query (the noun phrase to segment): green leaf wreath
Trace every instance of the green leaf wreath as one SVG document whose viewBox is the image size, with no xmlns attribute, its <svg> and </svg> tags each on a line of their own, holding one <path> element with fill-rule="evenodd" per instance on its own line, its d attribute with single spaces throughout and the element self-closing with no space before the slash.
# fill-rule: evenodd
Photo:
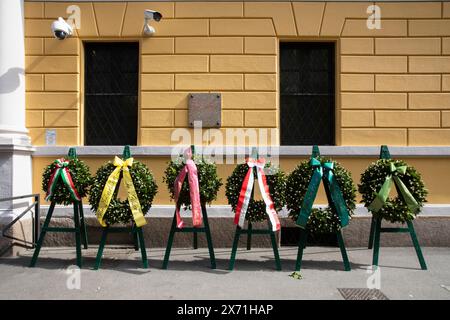
<svg viewBox="0 0 450 320">
<path fill-rule="evenodd" d="M 309 160 L 300 163 L 287 178 L 286 189 L 286 202 L 290 217 L 296 222 L 314 170 Z M 313 208 L 307 224 L 307 230 L 312 234 L 318 234 L 333 233 L 339 231 L 341 227 L 339 217 L 332 212 L 331 208 L 328 206 L 324 208 Z M 356 207 L 356 188 L 353 182 L 350 172 L 345 169 L 337 162 L 333 160 L 334 166 L 333 172 L 338 183 L 350 216 L 352 215 Z M 318 157 L 322 164 L 332 160 L 322 157 Z"/>
<path fill-rule="evenodd" d="M 75 187 L 80 197 L 82 198 L 86 196 L 88 192 L 91 182 L 91 177 L 89 167 L 82 161 L 77 158 L 71 159 L 66 159 L 70 161 L 67 167 L 68 168 L 73 181 Z M 50 200 L 51 201 L 57 204 L 61 204 L 66 205 L 72 204 L 74 201 L 68 189 L 60 178 L 57 182 L 56 188 L 53 195 Z M 57 169 L 55 161 L 45 168 L 42 178 L 42 191 L 47 192 L 51 176 L 55 169 Z"/>
<path fill-rule="evenodd" d="M 218 177 L 217 172 L 217 168 L 215 163 L 203 158 L 201 155 L 193 155 L 192 158 L 197 166 L 200 194 L 200 200 L 202 204 L 210 203 L 217 199 L 217 195 L 218 191 L 223 184 L 221 178 Z M 164 175 L 163 180 L 167 186 L 172 199 L 174 199 L 174 183 L 180 171 L 185 165 L 183 156 L 179 156 L 177 159 L 170 161 Z M 190 197 L 188 179 L 185 179 L 183 183 L 178 202 L 180 206 L 182 206 L 186 209 L 190 209 L 191 204 Z"/>
<path fill-rule="evenodd" d="M 396 172 L 392 174 L 398 176 L 410 192 L 421 208 L 426 200 L 428 192 L 424 185 L 419 172 L 413 167 L 407 165 L 407 163 L 401 160 L 387 159 L 381 159 L 376 162 L 371 164 L 361 175 L 360 183 L 358 189 L 362 196 L 362 202 L 367 207 L 372 203 L 388 175 L 391 174 L 390 167 L 392 162 L 396 166 L 407 166 L 405 174 Z M 391 222 L 399 222 L 403 223 L 414 219 L 416 215 L 410 211 L 401 196 L 397 196 L 388 198 L 385 204 L 377 213 L 372 212 L 373 215 Z"/>
<path fill-rule="evenodd" d="M 283 171 L 282 171 L 269 162 L 265 164 L 265 172 L 270 194 L 276 210 L 278 212 L 281 210 L 285 203 L 286 177 Z M 242 184 L 248 171 L 248 165 L 244 163 L 236 166 L 236 167 L 232 173 L 227 179 L 225 191 L 228 202 L 231 206 L 234 213 L 235 212 L 238 202 Z M 267 219 L 266 206 L 263 200 L 255 200 L 251 197 L 246 214 L 246 220 L 252 222 L 263 221 Z M 255 183 L 257 183 L 256 176 L 255 178 Z"/>
<path fill-rule="evenodd" d="M 156 195 L 158 188 L 151 172 L 146 165 L 138 161 L 134 160 L 132 165 L 129 171 L 142 209 L 142 213 L 146 215 L 151 207 L 155 195 Z M 117 199 L 120 184 L 120 180 L 117 185 L 109 206 L 104 216 L 104 221 L 109 225 L 120 223 L 126 224 L 133 220 L 133 216 L 127 199 L 123 200 Z M 111 160 L 98 169 L 89 192 L 89 202 L 93 211 L 97 211 L 104 187 L 110 175 L 116 167 Z M 120 179 L 123 177 L 121 172 Z"/>
</svg>

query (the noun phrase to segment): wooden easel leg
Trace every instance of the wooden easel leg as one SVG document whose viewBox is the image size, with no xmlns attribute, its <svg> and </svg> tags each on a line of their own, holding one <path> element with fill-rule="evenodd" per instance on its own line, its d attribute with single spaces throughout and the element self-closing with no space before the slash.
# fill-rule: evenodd
<svg viewBox="0 0 450 320">
<path fill-rule="evenodd" d="M 373 245 L 374 236 L 375 220 L 376 220 L 374 216 L 372 216 L 371 220 L 371 224 L 369 238 L 368 249 L 372 249 Z"/>
<path fill-rule="evenodd" d="M 198 236 L 197 232 L 194 232 L 193 235 L 193 247 L 194 249 L 198 249 Z"/>
<path fill-rule="evenodd" d="M 351 269 L 348 257 L 346 250 L 344 241 L 342 236 L 342 232 L 340 231 L 339 231 L 336 233 L 340 249 L 342 257 L 344 264 L 344 270 L 346 271 L 350 271 Z"/>
<path fill-rule="evenodd" d="M 141 252 L 141 256 L 143 264 L 143 267 L 147 269 L 148 267 L 148 262 L 145 244 L 142 228 L 143 227 L 138 227 L 136 228 L 137 238 L 138 236 Z"/>
<path fill-rule="evenodd" d="M 373 259 L 372 265 L 374 266 L 378 266 L 379 253 L 380 245 L 380 241 L 381 223 L 382 219 L 380 218 L 375 218 L 374 237 Z"/>
<path fill-rule="evenodd" d="M 302 262 L 303 252 L 303 251 L 306 246 L 307 234 L 307 230 L 301 229 L 300 230 L 300 237 L 298 246 L 298 250 L 296 262 L 295 271 L 300 271 Z"/>
<path fill-rule="evenodd" d="M 139 249 L 139 243 L 137 229 L 136 225 L 133 222 L 132 228 L 132 232 L 134 247 L 135 251 L 138 251 Z"/>
<path fill-rule="evenodd" d="M 207 214 L 206 209 L 203 205 L 202 208 L 203 218 L 205 230 L 208 245 L 209 255 L 210 255 L 211 267 L 212 269 L 216 269 L 216 263 L 213 245 L 212 239 L 210 231 L 209 223 Z"/>
<path fill-rule="evenodd" d="M 171 250 L 175 233 L 176 223 L 176 216 L 174 213 L 174 216 L 170 231 L 167 245 L 164 258 L 162 269 L 167 269 L 168 264 Z"/>
<path fill-rule="evenodd" d="M 248 225 L 247 242 L 247 250 L 251 250 L 252 234 L 252 224 L 249 220 Z"/>
<path fill-rule="evenodd" d="M 55 205 L 56 204 L 52 202 L 51 204 L 45 220 L 38 239 L 34 253 L 32 259 L 30 263 L 30 267 L 34 267 L 37 261 L 42 245 L 44 239 L 46 234 L 46 231 L 48 227 L 54 210 Z M 39 222 L 41 221 L 36 221 L 37 224 L 41 223 Z"/>
<path fill-rule="evenodd" d="M 412 221 L 409 221 L 407 222 L 412 241 L 414 245 L 415 250 L 420 264 L 422 270 L 427 270 L 427 266 L 422 253 L 421 248 L 418 241 Z"/>
<path fill-rule="evenodd" d="M 79 207 L 78 203 L 74 203 L 73 205 L 74 209 L 74 216 L 75 232 L 76 252 L 76 258 L 78 267 L 81 268 L 82 266 L 81 245 L 81 231 L 80 224 Z"/>
<path fill-rule="evenodd" d="M 84 215 L 82 202 L 81 201 L 78 203 L 80 216 L 81 227 L 82 237 L 84 249 L 88 249 L 88 242 L 87 229 Z"/>
<path fill-rule="evenodd" d="M 234 269 L 235 260 L 237 251 L 238 244 L 240 236 L 240 228 L 238 225 L 236 228 L 235 235 L 233 243 L 231 255 L 229 265 L 229 269 L 230 271 Z"/>
<path fill-rule="evenodd" d="M 272 230 L 270 234 L 275 260 L 276 266 L 276 270 L 280 271 L 282 269 L 279 255 L 278 246 L 276 240 L 275 232 L 273 231 Z"/>
<path fill-rule="evenodd" d="M 100 267 L 101 262 L 102 258 L 103 252 L 105 245 L 109 229 L 109 226 L 105 226 L 102 231 L 102 235 L 96 259 L 96 264 L 95 262 L 94 270 L 98 270 Z"/>
</svg>

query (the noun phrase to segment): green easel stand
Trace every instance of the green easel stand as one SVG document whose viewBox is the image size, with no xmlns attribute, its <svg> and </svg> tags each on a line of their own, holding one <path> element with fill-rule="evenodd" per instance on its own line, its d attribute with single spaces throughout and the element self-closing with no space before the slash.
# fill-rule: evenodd
<svg viewBox="0 0 450 320">
<path fill-rule="evenodd" d="M 253 234 L 258 235 L 270 235 L 271 241 L 272 246 L 275 258 L 276 270 L 280 271 L 282 268 L 278 250 L 278 246 L 276 240 L 276 232 L 273 231 L 270 219 L 267 219 L 268 223 L 268 229 L 253 229 L 252 224 L 249 220 L 247 229 L 243 229 L 238 224 L 236 227 L 235 235 L 230 259 L 229 268 L 230 271 L 234 269 L 235 262 L 239 239 L 241 234 L 247 234 L 247 250 L 251 250 L 251 240 Z M 254 159 L 258 159 L 259 157 L 257 149 L 253 147 L 251 157 Z M 254 168 L 253 174 L 256 175 L 256 168 Z M 253 190 L 251 196 L 253 199 Z"/>
<path fill-rule="evenodd" d="M 298 248 L 298 253 L 296 262 L 295 271 L 300 271 L 303 255 L 304 248 L 306 247 L 307 235 L 307 230 L 300 227 L 300 238 Z M 346 250 L 345 244 L 343 239 L 341 230 L 338 230 L 336 234 L 342 257 L 345 271 L 350 271 L 351 269 L 350 264 Z M 328 202 L 333 214 L 338 215 L 336 209 L 335 205 L 331 197 L 329 181 L 323 177 L 322 180 L 326 194 Z M 319 148 L 316 144 L 313 148 L 311 158 L 316 158 L 320 156 Z"/>
<path fill-rule="evenodd" d="M 171 251 L 173 244 L 175 233 L 193 233 L 193 243 L 194 249 L 198 249 L 198 233 L 205 233 L 207 241 L 210 259 L 211 266 L 212 270 L 216 268 L 216 263 L 214 251 L 210 229 L 208 219 L 206 207 L 203 202 L 201 205 L 203 221 L 204 227 L 186 227 L 181 229 L 177 228 L 176 223 L 176 210 L 174 213 L 173 221 L 171 227 L 169 235 L 168 242 L 165 253 L 162 269 L 167 269 L 169 261 Z M 191 144 L 192 155 L 196 154 L 195 153 L 195 147 Z"/>
<path fill-rule="evenodd" d="M 47 232 L 58 232 L 75 233 L 76 249 L 76 256 L 77 266 L 81 268 L 82 266 L 81 241 L 83 241 L 84 250 L 88 248 L 88 244 L 86 227 L 83 209 L 82 201 L 73 201 L 74 221 L 74 228 L 64 227 L 49 227 L 50 222 L 53 214 L 56 203 L 52 201 L 50 207 L 43 225 L 41 231 L 32 259 L 30 263 L 30 267 L 35 267 L 42 245 Z M 70 148 L 68 154 L 69 159 L 73 159 L 77 157 L 75 148 Z M 37 220 L 36 223 L 40 223 Z"/>
<path fill-rule="evenodd" d="M 107 237 L 109 233 L 131 233 L 132 237 L 133 237 L 134 247 L 136 251 L 141 250 L 141 257 L 144 268 L 148 268 L 148 262 L 142 227 L 137 227 L 133 222 L 131 227 L 112 227 L 108 225 L 102 228 L 102 234 L 101 239 L 98 250 L 95 263 L 94 270 L 98 270 L 100 267 L 103 253 L 106 242 Z M 131 157 L 130 147 L 127 144 L 124 148 L 122 157 L 125 160 Z M 120 185 L 122 175 L 121 173 L 117 186 L 121 186 Z"/>
<path fill-rule="evenodd" d="M 412 221 L 407 221 L 407 228 L 381 228 L 382 218 L 376 218 L 373 214 L 372 216 L 371 225 L 368 248 L 372 249 L 373 246 L 373 259 L 372 266 L 378 266 L 379 253 L 380 245 L 380 236 L 382 232 L 389 233 L 410 233 L 411 238 L 420 264 L 422 270 L 427 270 L 427 266 L 422 253 Z M 391 156 L 388 147 L 382 144 L 380 152 L 380 159 L 391 159 Z M 397 190 L 397 194 L 401 195 L 401 191 Z M 397 188 L 397 185 L 394 186 Z"/>
</svg>

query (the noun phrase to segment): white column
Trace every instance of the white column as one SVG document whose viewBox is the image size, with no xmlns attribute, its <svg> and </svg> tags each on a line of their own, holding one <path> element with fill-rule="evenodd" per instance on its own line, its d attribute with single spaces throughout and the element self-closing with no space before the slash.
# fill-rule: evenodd
<svg viewBox="0 0 450 320">
<path fill-rule="evenodd" d="M 0 198 L 30 194 L 32 190 L 32 176 L 31 155 L 33 151 L 25 124 L 25 63 L 24 40 L 24 0 L 0 0 L 0 7 Z M 10 219 L 17 213 L 24 209 L 22 205 L 25 201 L 18 202 L 0 202 L 0 224 Z"/>
</svg>

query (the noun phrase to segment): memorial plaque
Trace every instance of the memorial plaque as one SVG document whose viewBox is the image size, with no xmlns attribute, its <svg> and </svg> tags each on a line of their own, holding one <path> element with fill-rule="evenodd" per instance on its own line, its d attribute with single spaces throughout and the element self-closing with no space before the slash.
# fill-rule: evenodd
<svg viewBox="0 0 450 320">
<path fill-rule="evenodd" d="M 188 115 L 189 127 L 194 127 L 194 121 L 202 121 L 202 127 L 212 128 L 217 127 L 221 127 L 221 93 L 190 93 L 188 99 L 188 109 L 189 107 Z"/>
</svg>

